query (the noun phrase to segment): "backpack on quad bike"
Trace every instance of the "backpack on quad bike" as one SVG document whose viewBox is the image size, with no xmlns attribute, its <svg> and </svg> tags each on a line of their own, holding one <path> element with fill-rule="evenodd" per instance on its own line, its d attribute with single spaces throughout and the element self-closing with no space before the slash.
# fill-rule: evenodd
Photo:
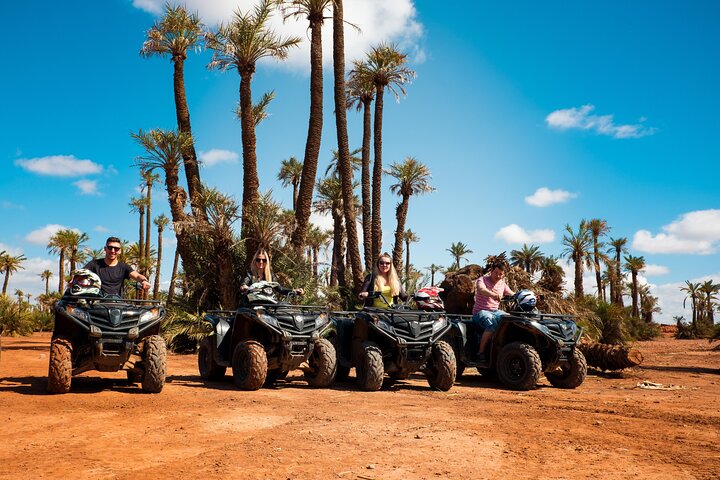
<svg viewBox="0 0 720 480">
<path fill-rule="evenodd" d="M 319 306 L 301 306 L 278 301 L 275 296 L 279 283 L 263 281 L 254 284 L 244 293 L 239 307 L 234 311 L 209 311 L 204 318 L 213 325 L 213 334 L 202 340 L 198 355 L 198 366 L 201 377 L 205 380 L 219 380 L 224 378 L 227 367 L 232 367 L 234 381 L 240 389 L 256 390 L 263 386 L 285 378 L 290 370 L 302 367 L 306 381 L 313 387 L 328 387 L 334 379 L 336 371 L 336 352 L 330 339 L 335 335 L 334 325 L 328 315 L 327 308 Z"/>
<path fill-rule="evenodd" d="M 164 339 L 159 335 L 160 325 L 165 315 L 165 309 L 160 301 L 123 299 L 118 296 L 102 296 L 99 276 L 87 270 L 79 270 L 74 273 L 67 290 L 55 307 L 55 320 L 50 352 L 47 389 L 51 393 L 66 393 L 70 391 L 72 376 L 91 370 L 106 372 L 126 370 L 129 382 L 141 383 L 143 391 L 157 394 L 163 389 L 166 373 L 166 345 Z"/>
<path fill-rule="evenodd" d="M 476 367 L 482 375 L 496 375 L 505 386 L 517 390 L 528 390 L 535 387 L 543 372 L 551 385 L 562 388 L 575 388 L 583 383 L 587 370 L 586 359 L 576 346 L 583 332 L 571 316 L 540 313 L 536 307 L 534 294 L 528 290 L 521 290 L 514 295 L 503 298 L 508 314 L 501 317 L 490 343 L 485 362 L 478 360 L 479 341 L 483 331 L 472 319 L 471 315 L 449 315 L 453 326 L 446 339 L 453 346 L 458 362 L 458 376 L 468 367 Z"/>
<path fill-rule="evenodd" d="M 360 312 L 332 312 L 338 331 L 336 346 L 338 354 L 338 379 L 346 379 L 352 366 L 356 369 L 357 381 L 361 389 L 368 391 L 380 390 L 386 372 L 392 380 L 405 379 L 413 372 L 424 371 L 430 387 L 447 392 L 454 384 L 456 372 L 455 356 L 450 345 L 441 339 L 449 332 L 451 325 L 443 313 L 410 309 L 403 305 L 388 306 L 388 308 L 366 307 Z M 428 294 L 414 297 L 416 303 L 427 302 Z M 369 292 L 368 298 L 385 298 L 378 292 Z"/>
</svg>

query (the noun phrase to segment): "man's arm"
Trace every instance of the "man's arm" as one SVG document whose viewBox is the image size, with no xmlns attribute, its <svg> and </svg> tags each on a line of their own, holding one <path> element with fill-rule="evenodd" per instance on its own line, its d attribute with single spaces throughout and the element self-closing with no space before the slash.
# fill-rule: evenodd
<svg viewBox="0 0 720 480">
<path fill-rule="evenodd" d="M 488 289 L 484 284 L 482 277 L 476 281 L 476 288 L 478 293 L 482 296 L 491 298 L 500 301 L 502 298 L 502 296 Z"/>
<path fill-rule="evenodd" d="M 148 278 L 134 270 L 129 273 L 130 278 L 134 280 L 142 283 L 142 288 L 145 290 L 149 290 L 151 286 L 149 282 L 148 283 Z"/>
</svg>

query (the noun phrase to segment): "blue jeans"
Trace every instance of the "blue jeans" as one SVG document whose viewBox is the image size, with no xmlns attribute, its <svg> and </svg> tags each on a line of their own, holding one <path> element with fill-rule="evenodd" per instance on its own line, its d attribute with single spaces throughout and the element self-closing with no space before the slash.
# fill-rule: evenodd
<svg viewBox="0 0 720 480">
<path fill-rule="evenodd" d="M 486 331 L 494 332 L 501 317 L 507 313 L 499 309 L 495 311 L 483 310 L 479 310 L 472 318 L 474 323 L 482 329 Z"/>
</svg>

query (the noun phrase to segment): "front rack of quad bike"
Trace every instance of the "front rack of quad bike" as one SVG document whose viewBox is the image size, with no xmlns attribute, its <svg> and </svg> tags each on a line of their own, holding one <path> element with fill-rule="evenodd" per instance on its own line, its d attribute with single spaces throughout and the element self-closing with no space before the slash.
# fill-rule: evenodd
<svg viewBox="0 0 720 480">
<path fill-rule="evenodd" d="M 129 304 L 143 306 L 162 305 L 162 300 L 140 299 L 130 299 L 117 296 L 75 295 L 72 296 L 64 296 L 60 301 L 64 304 L 69 304 L 76 305 L 102 303 L 123 304 Z"/>
</svg>

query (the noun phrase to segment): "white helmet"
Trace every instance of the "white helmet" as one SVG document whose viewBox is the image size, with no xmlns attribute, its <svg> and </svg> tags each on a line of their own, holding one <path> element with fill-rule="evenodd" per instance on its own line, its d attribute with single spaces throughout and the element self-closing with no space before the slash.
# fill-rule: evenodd
<svg viewBox="0 0 720 480">
<path fill-rule="evenodd" d="M 98 275 L 91 271 L 86 269 L 80 269 L 75 271 L 69 284 L 69 290 L 71 295 L 99 295 L 101 291 L 101 281 Z"/>
<path fill-rule="evenodd" d="M 525 289 L 519 291 L 516 295 L 516 299 L 519 309 L 530 313 L 536 307 L 537 301 L 535 294 L 529 290 Z"/>
<path fill-rule="evenodd" d="M 277 299 L 275 298 L 274 289 L 278 284 L 274 282 L 261 281 L 253 284 L 249 287 L 247 294 L 248 302 L 277 303 Z"/>
</svg>

